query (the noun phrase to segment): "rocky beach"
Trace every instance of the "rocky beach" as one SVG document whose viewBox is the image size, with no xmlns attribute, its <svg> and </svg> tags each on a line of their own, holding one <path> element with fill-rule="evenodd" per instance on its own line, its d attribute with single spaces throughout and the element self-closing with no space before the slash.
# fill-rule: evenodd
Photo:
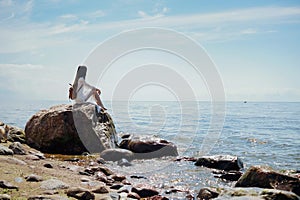
<svg viewBox="0 0 300 200">
<path fill-rule="evenodd" d="M 296 170 L 284 170 L 278 171 L 266 166 L 247 166 L 242 159 L 234 155 L 216 155 L 197 157 L 179 155 L 176 144 L 168 141 L 164 138 L 147 138 L 137 137 L 134 133 L 122 134 L 116 132 L 113 120 L 107 112 L 96 112 L 93 104 L 75 105 L 58 105 L 38 112 L 29 119 L 24 130 L 1 121 L 0 126 L 1 133 L 0 156 L 0 199 L 110 199 L 268 199 L 299 199 L 300 193 L 300 172 Z M 148 162 L 154 160 L 163 163 L 178 164 L 178 165 L 187 163 L 191 166 L 201 169 L 210 175 L 211 179 L 216 179 L 225 183 L 224 187 L 214 186 L 200 187 L 195 189 L 188 189 L 180 186 L 181 180 L 176 184 L 167 183 L 162 185 L 158 184 L 145 173 L 128 173 L 136 164 L 136 160 Z M 206 180 L 208 184 L 212 180 Z"/>
</svg>

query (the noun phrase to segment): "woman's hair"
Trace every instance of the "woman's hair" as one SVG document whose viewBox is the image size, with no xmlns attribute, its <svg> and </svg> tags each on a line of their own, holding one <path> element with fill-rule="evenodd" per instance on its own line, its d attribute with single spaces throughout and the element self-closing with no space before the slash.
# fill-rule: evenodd
<svg viewBox="0 0 300 200">
<path fill-rule="evenodd" d="M 81 78 L 85 79 L 87 71 L 87 67 L 85 66 L 78 66 L 77 73 L 76 71 L 76 75 L 73 85 L 73 95 L 76 96 L 75 92 L 76 93 L 77 92 L 78 82 L 79 78 Z"/>
</svg>

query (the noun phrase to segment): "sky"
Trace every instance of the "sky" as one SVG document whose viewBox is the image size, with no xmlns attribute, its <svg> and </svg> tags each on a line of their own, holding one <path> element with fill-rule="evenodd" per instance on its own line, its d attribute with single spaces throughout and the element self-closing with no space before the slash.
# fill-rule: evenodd
<svg viewBox="0 0 300 200">
<path fill-rule="evenodd" d="M 11 101 L 18 99 L 35 100 L 68 100 L 68 84 L 73 82 L 77 66 L 85 62 L 93 50 L 110 39 L 129 30 L 133 30 L 152 27 L 170 30 L 186 36 L 203 48 L 214 64 L 222 80 L 227 101 L 300 101 L 300 0 L 271 1 L 267 0 L 229 0 L 225 1 L 217 0 L 193 0 L 189 1 L 175 0 L 114 0 L 91 1 L 69 0 L 28 1 L 0 0 L 0 102 Z M 92 78 L 92 66 L 88 66 L 87 82 L 95 85 L 102 90 L 102 98 L 106 101 L 112 100 L 114 89 L 134 67 L 156 63 L 157 66 L 166 66 L 170 69 L 174 69 L 189 86 L 194 93 L 197 100 L 209 100 L 211 94 L 204 77 L 196 78 L 191 66 L 180 58 L 167 52 L 147 50 L 143 49 L 124 56 L 112 64 L 102 81 L 95 82 Z M 179 95 L 173 87 L 179 88 L 183 85 L 179 83 L 169 86 L 155 83 L 151 84 L 147 83 L 138 86 L 134 91 L 130 91 L 130 97 L 135 100 L 173 100 Z M 141 73 L 141 77 L 147 79 L 153 76 L 154 80 L 156 75 L 151 73 L 145 74 Z M 130 44 L 135 42 L 133 38 L 121 42 Z M 173 79 L 166 74 L 165 79 Z"/>
</svg>

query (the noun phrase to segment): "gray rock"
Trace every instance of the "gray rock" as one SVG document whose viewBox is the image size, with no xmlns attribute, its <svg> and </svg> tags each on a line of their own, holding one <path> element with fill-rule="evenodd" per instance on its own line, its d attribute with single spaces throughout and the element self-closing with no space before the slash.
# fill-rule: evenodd
<svg viewBox="0 0 300 200">
<path fill-rule="evenodd" d="M 106 149 L 108 150 L 104 150 L 100 155 L 100 157 L 107 161 L 118 161 L 124 158 L 127 160 L 132 160 L 133 158 L 133 153 L 131 151 L 124 149 Z"/>
<path fill-rule="evenodd" d="M 13 157 L 1 157 L 0 160 L 0 162 L 6 162 L 10 164 L 23 165 L 27 165 L 27 163 L 23 161 Z"/>
<path fill-rule="evenodd" d="M 30 200 L 68 200 L 68 198 L 56 195 L 50 195 L 52 196 L 48 195 L 38 195 L 34 196 L 31 196 L 27 199 Z"/>
<path fill-rule="evenodd" d="M 30 175 L 26 177 L 25 176 L 26 181 L 31 182 L 38 182 L 43 181 L 43 178 L 40 176 L 33 174 Z"/>
<path fill-rule="evenodd" d="M 21 155 L 25 155 L 26 153 L 26 152 L 23 146 L 20 142 L 15 142 L 11 144 L 10 143 L 9 149 L 10 149 L 15 153 L 13 154 Z"/>
<path fill-rule="evenodd" d="M 69 188 L 69 185 L 59 180 L 55 179 L 48 179 L 50 180 L 46 180 L 41 182 L 41 186 L 40 187 L 45 190 L 52 190 L 61 189 L 65 189 Z"/>
<path fill-rule="evenodd" d="M 225 155 L 215 155 L 213 156 L 205 156 L 198 158 L 195 164 L 196 166 L 200 166 L 217 169 L 228 171 L 233 170 L 237 170 L 237 171 L 243 168 L 243 162 L 237 156 Z"/>
<path fill-rule="evenodd" d="M 105 193 L 109 193 L 109 191 L 107 187 L 103 185 L 100 185 L 90 191 L 94 192 L 92 193 L 104 194 Z"/>
<path fill-rule="evenodd" d="M 9 189 L 18 189 L 18 187 L 13 185 L 7 181 L 5 180 L 0 180 L 0 188 Z"/>
<path fill-rule="evenodd" d="M 6 194 L 0 194 L 0 200 L 10 200 L 11 199 L 10 195 Z"/>
<path fill-rule="evenodd" d="M 13 151 L 10 149 L 0 144 L 0 155 L 13 155 Z"/>
<path fill-rule="evenodd" d="M 27 123 L 25 128 L 26 136 L 26 142 L 32 147 L 44 152 L 48 153 L 71 154 L 82 154 L 83 152 L 98 153 L 106 149 L 114 147 L 114 140 L 116 133 L 114 124 L 109 114 L 105 112 L 97 113 L 94 104 L 86 103 L 85 104 L 65 105 L 60 105 L 52 107 L 49 109 L 40 111 L 33 116 Z"/>
</svg>

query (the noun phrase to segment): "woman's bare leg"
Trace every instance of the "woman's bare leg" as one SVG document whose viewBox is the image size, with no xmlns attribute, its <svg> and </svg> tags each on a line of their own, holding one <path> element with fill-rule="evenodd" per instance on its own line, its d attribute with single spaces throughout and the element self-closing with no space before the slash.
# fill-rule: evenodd
<svg viewBox="0 0 300 200">
<path fill-rule="evenodd" d="M 97 105 L 99 105 L 103 110 L 107 110 L 104 106 L 100 98 L 100 96 L 95 90 L 94 95 L 94 96 L 96 100 Z"/>
</svg>

